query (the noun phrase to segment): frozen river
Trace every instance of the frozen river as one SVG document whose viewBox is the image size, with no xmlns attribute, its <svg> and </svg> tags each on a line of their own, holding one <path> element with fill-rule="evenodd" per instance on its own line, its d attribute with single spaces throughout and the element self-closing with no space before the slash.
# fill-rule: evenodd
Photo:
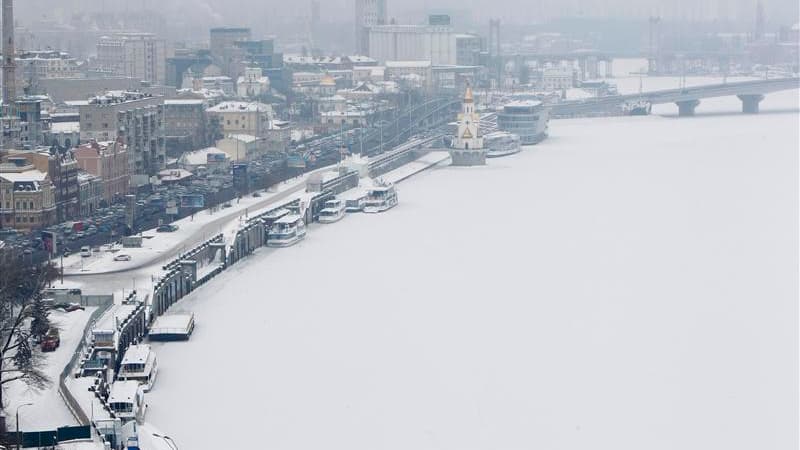
<svg viewBox="0 0 800 450">
<path fill-rule="evenodd" d="M 191 342 L 158 345 L 159 380 L 148 398 L 148 419 L 187 449 L 462 449 L 797 449 L 798 309 L 798 92 L 768 95 L 758 116 L 741 116 L 736 98 L 705 101 L 694 118 L 676 119 L 674 105 L 658 107 L 666 116 L 551 121 L 551 138 L 534 148 L 480 168 L 436 168 L 399 185 L 400 206 L 382 215 L 350 215 L 337 224 L 311 227 L 308 238 L 298 246 L 279 250 L 265 249 L 198 290 L 175 308 L 195 311 L 199 323 Z"/>
</svg>

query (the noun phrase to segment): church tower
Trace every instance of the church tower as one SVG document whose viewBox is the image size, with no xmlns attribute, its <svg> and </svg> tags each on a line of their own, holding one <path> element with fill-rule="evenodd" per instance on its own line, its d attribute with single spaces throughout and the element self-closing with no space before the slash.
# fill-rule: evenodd
<svg viewBox="0 0 800 450">
<path fill-rule="evenodd" d="M 458 126 L 457 133 L 452 142 L 450 151 L 453 165 L 461 165 L 468 166 L 485 164 L 485 156 L 486 152 L 483 147 L 483 138 L 480 134 L 480 118 L 479 114 L 475 112 L 475 108 L 472 90 L 468 85 L 463 100 L 462 111 L 458 116 Z"/>
</svg>

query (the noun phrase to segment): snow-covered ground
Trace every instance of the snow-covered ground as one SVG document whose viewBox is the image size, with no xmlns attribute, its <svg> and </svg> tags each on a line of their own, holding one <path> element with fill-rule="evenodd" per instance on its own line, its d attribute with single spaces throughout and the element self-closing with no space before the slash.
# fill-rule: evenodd
<svg viewBox="0 0 800 450">
<path fill-rule="evenodd" d="M 399 207 L 378 215 L 353 214 L 333 225 L 311 226 L 306 240 L 289 249 L 261 249 L 173 307 L 197 313 L 197 329 L 189 342 L 156 344 L 160 368 L 158 384 L 148 396 L 148 420 L 192 450 L 261 447 L 269 448 L 430 449 L 526 448 L 707 449 L 797 448 L 798 348 L 798 91 L 768 95 L 758 116 L 741 115 L 738 98 L 705 100 L 694 118 L 676 118 L 668 109 L 661 115 L 552 121 L 550 139 L 515 156 L 491 160 L 485 168 L 434 168 L 401 185 Z"/>
<path fill-rule="evenodd" d="M 38 391 L 30 389 L 24 384 L 20 382 L 11 382 L 5 394 L 8 402 L 5 410 L 13 413 L 19 405 L 26 403 L 33 403 L 20 409 L 20 428 L 25 431 L 39 431 L 50 430 L 62 426 L 77 424 L 58 393 L 58 382 L 60 374 L 71 358 L 79 343 L 83 338 L 84 327 L 92 313 L 97 308 L 89 307 L 82 311 L 80 310 L 71 312 L 53 311 L 50 316 L 52 323 L 60 329 L 60 346 L 56 351 L 44 353 L 46 360 L 44 370 L 53 383 L 48 389 Z M 9 417 L 9 427 L 15 427 L 14 417 Z"/>
</svg>

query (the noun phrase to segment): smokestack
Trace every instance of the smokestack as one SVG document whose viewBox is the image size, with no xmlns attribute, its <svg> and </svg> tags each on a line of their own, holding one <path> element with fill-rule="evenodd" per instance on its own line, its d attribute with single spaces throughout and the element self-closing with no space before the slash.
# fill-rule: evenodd
<svg viewBox="0 0 800 450">
<path fill-rule="evenodd" d="M 15 68 L 14 28 L 13 5 L 13 0 L 2 0 L 2 43 L 3 65 L 2 64 L 3 86 L 2 90 L 3 98 L 3 105 L 7 107 L 13 104 L 16 97 Z"/>
</svg>

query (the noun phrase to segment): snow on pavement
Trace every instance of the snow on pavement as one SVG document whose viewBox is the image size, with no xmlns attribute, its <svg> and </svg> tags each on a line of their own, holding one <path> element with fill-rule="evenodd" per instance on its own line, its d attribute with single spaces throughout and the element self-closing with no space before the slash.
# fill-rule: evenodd
<svg viewBox="0 0 800 450">
<path fill-rule="evenodd" d="M 166 260 L 184 249 L 189 249 L 194 245 L 222 231 L 224 225 L 240 216 L 244 216 L 250 211 L 263 208 L 305 188 L 306 180 L 310 174 L 329 169 L 325 167 L 277 185 L 275 191 L 262 192 L 261 197 L 245 196 L 238 200 L 231 200 L 231 207 L 218 209 L 214 212 L 208 209 L 174 222 L 178 227 L 177 231 L 160 233 L 150 229 L 143 233 L 143 243 L 141 248 L 127 248 L 114 252 L 100 252 L 83 258 L 77 253 L 64 259 L 64 275 L 81 276 L 126 271 L 146 265 L 158 260 Z M 113 261 L 114 256 L 123 253 L 132 256 L 131 261 Z"/>
</svg>

